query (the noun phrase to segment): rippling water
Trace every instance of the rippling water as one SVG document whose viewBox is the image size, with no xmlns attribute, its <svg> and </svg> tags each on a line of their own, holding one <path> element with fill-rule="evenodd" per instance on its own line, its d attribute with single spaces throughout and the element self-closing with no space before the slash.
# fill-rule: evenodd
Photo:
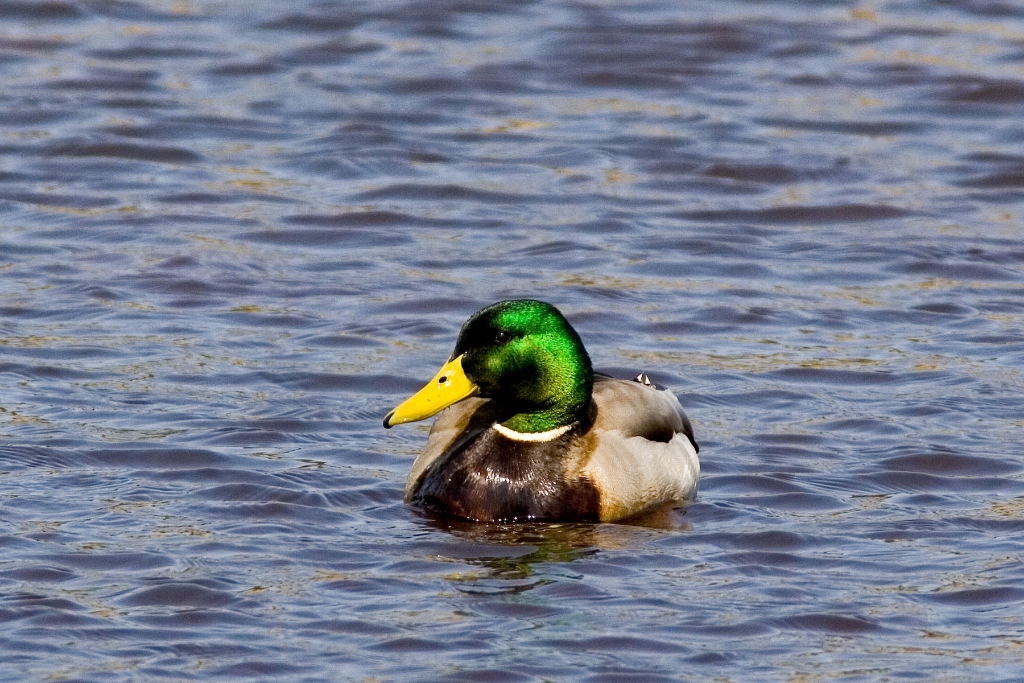
<svg viewBox="0 0 1024 683">
<path fill-rule="evenodd" d="M 1024 659 L 1024 217 L 1024 8 L 994 1 L 762 2 L 280 2 L 0 0 L 0 680 L 575 681 L 1019 681 Z M 558 304 L 580 331 L 598 367 L 621 373 L 643 370 L 678 392 L 702 443 L 702 496 L 689 508 L 631 525 L 470 526 L 426 518 L 401 504 L 402 483 L 428 425 L 382 431 L 380 416 L 429 377 L 449 353 L 462 320 L 484 304 L 524 295 Z"/>
</svg>

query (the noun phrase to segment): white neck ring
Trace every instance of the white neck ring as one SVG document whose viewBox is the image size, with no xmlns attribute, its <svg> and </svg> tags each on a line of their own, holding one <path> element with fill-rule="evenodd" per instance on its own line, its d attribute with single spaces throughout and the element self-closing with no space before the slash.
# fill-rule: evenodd
<svg viewBox="0 0 1024 683">
<path fill-rule="evenodd" d="M 498 423 L 494 423 L 493 428 L 505 437 L 515 441 L 526 442 L 546 442 L 551 441 L 561 436 L 571 430 L 576 423 L 562 426 L 544 432 L 528 433 L 519 432 L 508 428 Z"/>
</svg>

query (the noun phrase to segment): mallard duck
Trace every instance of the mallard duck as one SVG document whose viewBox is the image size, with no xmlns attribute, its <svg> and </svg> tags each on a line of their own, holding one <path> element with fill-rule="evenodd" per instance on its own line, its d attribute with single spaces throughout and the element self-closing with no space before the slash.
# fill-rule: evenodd
<svg viewBox="0 0 1024 683">
<path fill-rule="evenodd" d="M 480 310 L 463 325 L 452 355 L 428 385 L 384 416 L 384 428 L 437 415 L 423 451 L 414 462 L 405 487 L 405 501 L 433 512 L 481 522 L 504 523 L 546 520 L 612 522 L 695 497 L 699 478 L 698 448 L 692 428 L 675 395 L 657 387 L 643 373 L 634 380 L 622 380 L 595 373 L 579 335 L 555 306 L 536 300 L 503 301 Z"/>
</svg>

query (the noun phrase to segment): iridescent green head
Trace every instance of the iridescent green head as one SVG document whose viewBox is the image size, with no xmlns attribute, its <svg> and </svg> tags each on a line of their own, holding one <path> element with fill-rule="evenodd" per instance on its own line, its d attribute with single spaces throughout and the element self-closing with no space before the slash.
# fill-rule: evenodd
<svg viewBox="0 0 1024 683">
<path fill-rule="evenodd" d="M 492 399 L 510 416 L 501 424 L 515 431 L 531 433 L 547 431 L 584 419 L 589 408 L 593 383 L 593 373 L 590 360 L 578 334 L 554 306 L 537 300 L 513 300 L 496 303 L 474 314 L 462 327 L 451 359 L 425 388 L 385 417 L 385 426 L 429 417 L 448 405 L 476 394 Z"/>
<path fill-rule="evenodd" d="M 464 323 L 452 357 L 463 355 L 463 364 L 467 377 L 480 387 L 480 395 L 491 398 L 514 414 L 504 422 L 505 426 L 520 432 L 541 432 L 571 423 L 579 419 L 589 406 L 593 380 L 591 363 L 578 334 L 554 306 L 537 300 L 512 300 L 495 304 L 480 311 Z"/>
</svg>

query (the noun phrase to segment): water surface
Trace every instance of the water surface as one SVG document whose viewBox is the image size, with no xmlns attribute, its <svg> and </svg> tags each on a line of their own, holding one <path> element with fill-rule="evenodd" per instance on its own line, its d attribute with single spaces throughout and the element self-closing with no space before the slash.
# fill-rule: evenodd
<svg viewBox="0 0 1024 683">
<path fill-rule="evenodd" d="M 1024 661 L 1024 408 L 1024 116 L 1024 12 L 1013 3 L 910 0 L 866 3 L 768 2 L 83 2 L 0 0 L 0 680 L 565 681 L 1017 681 Z M 427 518 L 402 505 L 402 484 L 429 425 L 381 430 L 381 415 L 428 379 L 450 352 L 462 321 L 482 305 L 521 295 L 551 300 L 576 324 L 597 366 L 621 374 L 644 371 L 679 394 L 702 446 L 701 498 L 687 509 L 626 525 L 477 526 Z"/>
</svg>

